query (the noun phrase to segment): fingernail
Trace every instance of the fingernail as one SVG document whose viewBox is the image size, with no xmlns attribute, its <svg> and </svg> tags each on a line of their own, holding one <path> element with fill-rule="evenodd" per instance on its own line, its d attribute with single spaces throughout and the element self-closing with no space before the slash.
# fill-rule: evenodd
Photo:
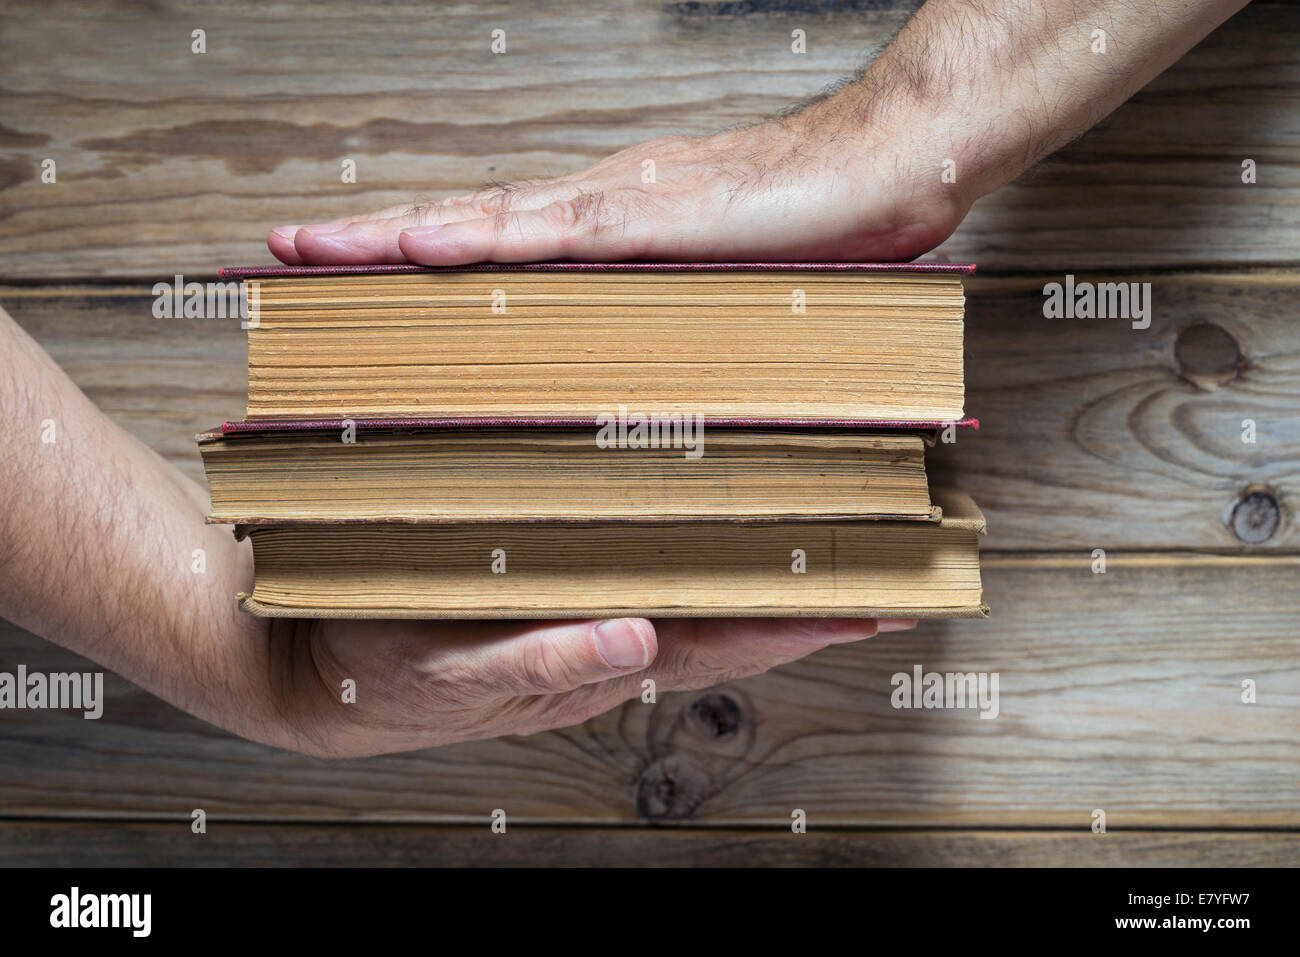
<svg viewBox="0 0 1300 957">
<path fill-rule="evenodd" d="M 432 234 L 442 229 L 442 223 L 422 226 L 412 227 L 402 231 L 402 234 L 418 239 Z"/>
<path fill-rule="evenodd" d="M 600 655 L 611 668 L 623 669 L 644 667 L 649 661 L 645 642 L 637 628 L 627 619 L 617 619 L 601 622 L 595 629 L 596 646 Z"/>
<path fill-rule="evenodd" d="M 918 623 L 918 619 L 878 619 L 877 628 L 878 633 L 901 631 L 911 629 L 916 627 Z"/>
<path fill-rule="evenodd" d="M 290 226 L 282 226 L 276 227 L 271 231 L 278 236 L 291 242 L 299 229 L 304 228 L 299 225 L 292 225 Z"/>
<path fill-rule="evenodd" d="M 313 225 L 302 227 L 309 235 L 318 236 L 328 235 L 348 228 L 353 224 L 327 224 Z"/>
</svg>

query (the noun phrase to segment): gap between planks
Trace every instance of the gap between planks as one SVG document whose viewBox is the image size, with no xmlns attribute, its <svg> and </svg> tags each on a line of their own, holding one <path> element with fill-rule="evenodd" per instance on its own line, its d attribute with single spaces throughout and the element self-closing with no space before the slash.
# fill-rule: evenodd
<svg viewBox="0 0 1300 957">
<path fill-rule="evenodd" d="M 416 826 L 224 825 L 197 841 L 179 825 L 128 824 L 106 830 L 89 823 L 33 822 L 0 824 L 0 862 L 30 866 L 41 862 L 68 866 L 214 864 L 325 866 L 437 864 L 499 865 L 672 866 L 838 865 L 991 867 L 1020 866 L 1295 866 L 1300 845 L 1300 833 L 1259 830 L 1111 830 L 1100 836 L 1085 830 L 930 829 L 820 828 L 793 839 L 785 821 L 779 830 L 751 828 L 588 828 L 567 826 L 511 828 L 516 840 L 501 842 L 483 826 Z"/>
<path fill-rule="evenodd" d="M 238 814 L 206 814 L 207 823 L 241 827 L 271 826 L 302 829 L 325 828 L 452 830 L 476 831 L 490 823 L 488 817 L 414 815 L 387 817 L 326 816 L 312 817 Z M 595 832 L 735 832 L 759 834 L 788 831 L 791 822 L 783 817 L 765 821 L 687 820 L 676 821 L 622 820 L 510 816 L 510 826 L 539 830 L 575 830 Z M 1049 824 L 967 823 L 867 824 L 832 821 L 816 823 L 816 831 L 841 834 L 928 834 L 1091 835 L 1090 826 L 1070 827 Z M 83 824 L 144 825 L 192 824 L 192 815 L 142 812 L 7 814 L 0 812 L 0 843 L 5 829 L 20 825 L 47 826 L 72 826 Z M 1107 825 L 1106 834 L 1194 834 L 1300 835 L 1300 825 L 1234 824 L 1149 824 Z"/>
<path fill-rule="evenodd" d="M 1172 549 L 1168 550 L 1145 550 L 1140 552 L 1106 551 L 1106 567 L 1156 568 L 1165 567 L 1203 567 L 1300 566 L 1300 553 L 1278 552 L 1252 554 L 1216 553 Z M 1039 552 L 1031 550 L 981 550 L 981 568 L 1027 568 L 1031 569 L 1088 568 L 1093 560 L 1090 549 L 1082 549 L 1077 553 L 1056 550 Z"/>
<path fill-rule="evenodd" d="M 1300 267 L 1293 263 L 1280 262 L 1247 266 L 1208 266 L 1130 269 L 1104 268 L 1063 269 L 1059 272 L 1037 269 L 1023 271 L 991 270 L 963 277 L 963 284 L 969 293 L 988 294 L 1037 288 L 1043 279 L 1058 279 L 1068 271 L 1083 276 L 1121 276 L 1130 282 L 1146 277 L 1241 285 L 1300 286 Z M 36 299 L 75 296 L 118 298 L 153 295 L 153 283 L 127 277 L 42 278 L 8 277 L 0 274 L 0 305 L 7 298 Z M 209 273 L 190 273 L 185 276 L 186 282 L 238 282 L 238 280 L 219 280 L 215 270 Z M 174 273 L 164 276 L 160 273 L 158 281 L 173 282 Z"/>
</svg>

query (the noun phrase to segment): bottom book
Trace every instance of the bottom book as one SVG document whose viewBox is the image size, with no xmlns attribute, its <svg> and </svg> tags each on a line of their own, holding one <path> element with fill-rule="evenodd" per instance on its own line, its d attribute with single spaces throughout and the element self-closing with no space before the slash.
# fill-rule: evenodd
<svg viewBox="0 0 1300 957">
<path fill-rule="evenodd" d="M 978 537 L 986 532 L 984 518 L 968 496 L 934 488 L 932 494 L 943 515 L 937 522 L 898 521 L 634 522 L 417 524 L 377 523 L 239 526 L 253 542 L 256 579 L 253 594 L 238 596 L 243 610 L 266 617 L 436 618 L 536 618 L 794 616 L 829 617 L 987 617 L 980 581 Z"/>
</svg>

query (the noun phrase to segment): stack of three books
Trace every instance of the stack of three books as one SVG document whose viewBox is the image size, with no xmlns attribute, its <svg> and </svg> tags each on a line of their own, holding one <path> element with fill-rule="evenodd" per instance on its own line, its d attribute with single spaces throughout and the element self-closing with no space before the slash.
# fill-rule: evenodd
<svg viewBox="0 0 1300 957">
<path fill-rule="evenodd" d="M 660 616 L 984 617 L 977 542 L 985 521 L 968 496 L 928 485 L 924 453 L 939 431 L 973 423 L 963 417 L 963 265 L 878 264 L 541 264 L 432 270 L 415 267 L 281 267 L 222 271 L 245 282 L 250 303 L 248 411 L 244 420 L 198 436 L 213 500 L 211 521 L 229 523 L 253 542 L 257 583 L 240 605 L 256 615 L 302 617 L 521 618 Z"/>
</svg>

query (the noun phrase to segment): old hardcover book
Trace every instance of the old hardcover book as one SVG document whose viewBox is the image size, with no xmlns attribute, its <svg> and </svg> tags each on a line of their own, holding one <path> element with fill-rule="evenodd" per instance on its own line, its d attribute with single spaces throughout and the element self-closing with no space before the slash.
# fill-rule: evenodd
<svg viewBox="0 0 1300 957">
<path fill-rule="evenodd" d="M 924 437 L 919 433 L 809 432 L 762 430 L 649 429 L 633 424 L 630 448 L 627 422 L 620 433 L 613 423 L 604 430 L 449 429 L 354 431 L 347 442 L 338 430 L 250 433 L 213 431 L 198 436 L 212 499 L 211 521 L 238 524 L 278 524 L 296 522 L 372 522 L 766 520 L 786 518 L 938 520 L 937 507 L 931 502 L 924 466 Z"/>
<path fill-rule="evenodd" d="M 933 497 L 942 510 L 941 521 L 782 521 L 754 524 L 709 521 L 642 523 L 607 522 L 414 524 L 406 523 L 307 524 L 240 527 L 253 541 L 257 580 L 252 594 L 239 596 L 245 611 L 272 617 L 447 618 L 544 618 L 634 616 L 767 616 L 984 617 L 988 611 L 982 600 L 977 539 L 985 531 L 983 517 L 968 496 L 936 489 Z"/>
<path fill-rule="evenodd" d="M 250 303 L 248 420 L 422 417 L 587 423 L 622 406 L 641 414 L 698 414 L 711 424 L 943 424 L 963 418 L 963 275 L 974 267 L 948 264 L 559 264 L 430 268 L 417 267 L 278 267 L 222 270 L 223 278 L 245 280 Z"/>
</svg>

